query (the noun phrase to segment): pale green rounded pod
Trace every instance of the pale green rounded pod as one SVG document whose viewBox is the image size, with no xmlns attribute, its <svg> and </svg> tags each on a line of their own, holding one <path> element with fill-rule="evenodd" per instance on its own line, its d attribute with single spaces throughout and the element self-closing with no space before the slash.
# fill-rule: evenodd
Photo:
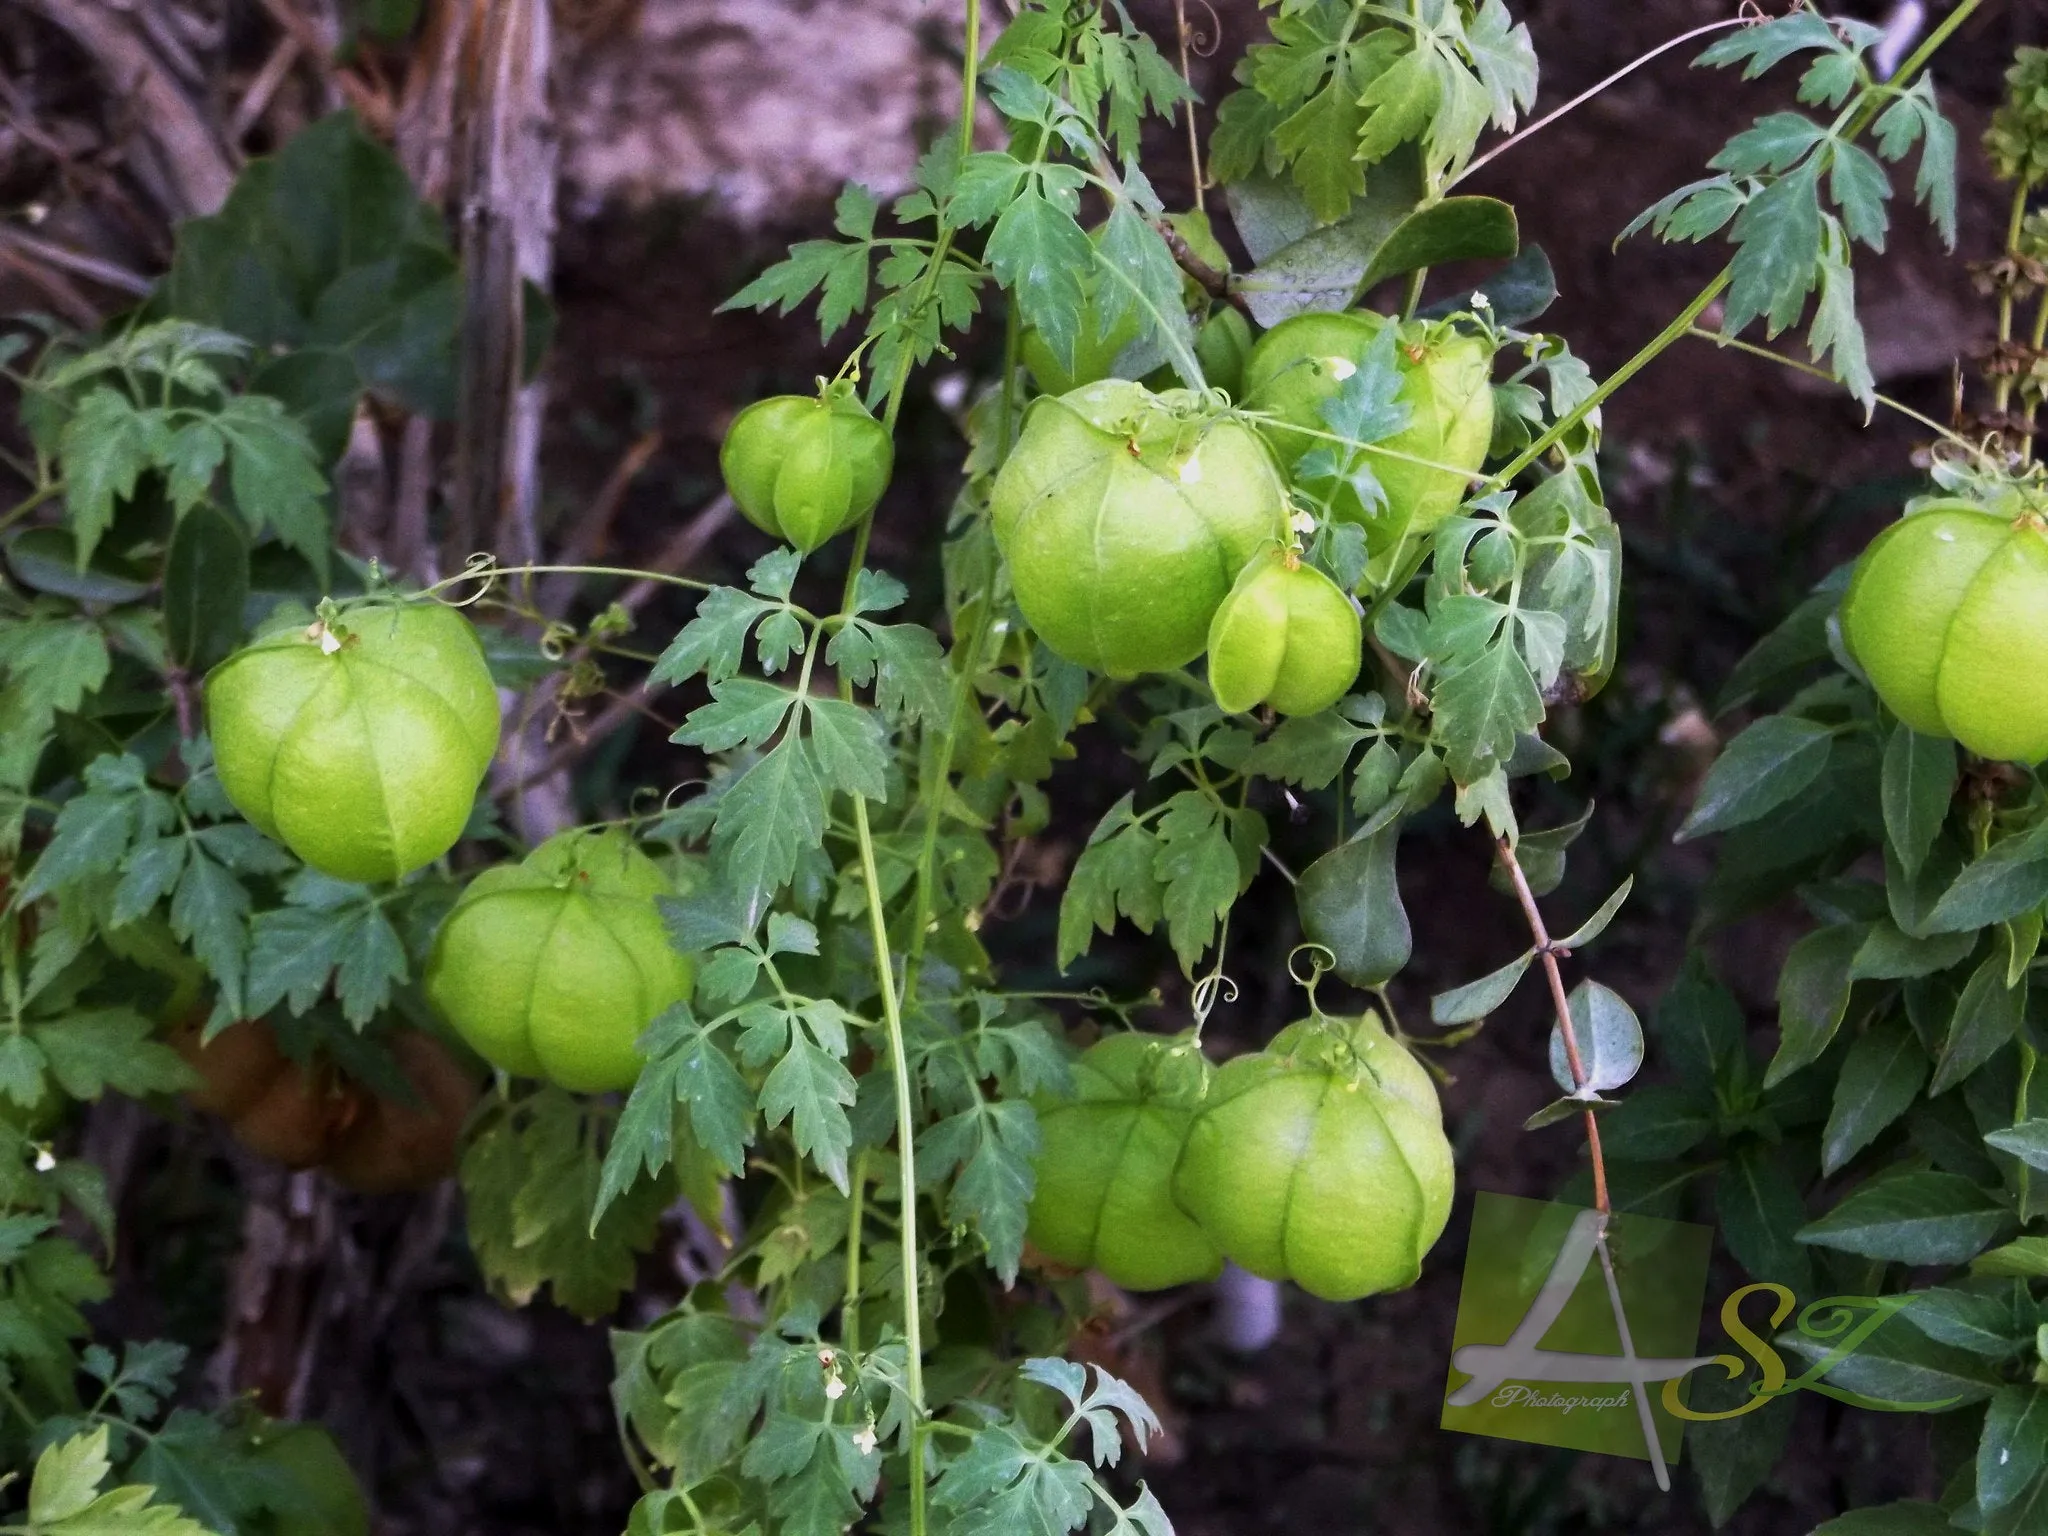
<svg viewBox="0 0 2048 1536">
<path fill-rule="evenodd" d="M 1484 462 L 1493 433 L 1492 353 L 1486 341 L 1447 322 L 1396 322 L 1372 311 L 1305 314 L 1282 322 L 1260 338 L 1244 368 L 1246 408 L 1272 415 L 1267 435 L 1290 472 L 1315 448 L 1340 449 L 1327 436 L 1333 428 L 1323 414 L 1388 325 L 1397 325 L 1394 357 L 1402 381 L 1398 399 L 1410 414 L 1403 428 L 1361 450 L 1360 459 L 1385 492 L 1385 505 L 1368 509 L 1350 485 L 1340 486 L 1330 504 L 1335 517 L 1364 525 L 1372 558 L 1366 580 L 1383 581 L 1404 548 L 1425 537 L 1460 505 Z"/>
<path fill-rule="evenodd" d="M 1842 606 L 1842 638 L 1884 702 L 1905 724 L 1925 735 L 1951 737 L 1977 755 L 2032 764 L 2048 759 L 2048 531 L 2040 519 L 1957 500 L 1933 501 L 1878 535 L 1860 558 Z"/>
<path fill-rule="evenodd" d="M 991 489 L 991 517 L 1018 603 L 1031 627 L 1054 652 L 1076 664 L 1120 679 L 1182 666 L 1202 653 L 1211 619 L 1237 574 L 1261 546 L 1285 535 L 1285 486 L 1269 451 L 1254 429 L 1187 390 L 1154 394 L 1138 382 L 1109 379 L 1033 405 L 1018 442 Z"/>
<path fill-rule="evenodd" d="M 1173 1202 L 1172 1174 L 1186 1133 L 1211 1074 L 1207 1063 L 1189 1041 L 1139 1033 L 1119 1033 L 1095 1043 L 1074 1066 L 1072 1098 L 1041 1100 L 1037 1106 L 1041 1140 L 1027 1234 L 1035 1248 L 1049 1259 L 1076 1268 L 1094 1268 L 1126 1290 L 1147 1291 L 1215 1277 L 1222 1259 L 1206 1233 Z"/>
<path fill-rule="evenodd" d="M 671 945 L 657 901 L 674 890 L 660 868 L 618 831 L 562 833 L 539 846 L 520 864 L 493 868 L 473 880 L 441 925 L 425 972 L 426 993 L 436 1010 L 485 1060 L 514 1075 L 544 1078 L 572 1091 L 598 1091 L 631 1087 L 643 1064 L 636 1041 L 656 1015 L 691 994 L 695 963 Z"/>
<path fill-rule="evenodd" d="M 1276 549 L 1257 556 L 1241 575 L 1213 618 L 1208 641 L 1208 675 L 1218 705 L 1227 713 L 1243 713 L 1265 702 L 1284 715 L 1314 714 L 1331 707 L 1347 693 L 1361 669 L 1362 623 L 1355 603 L 1334 581 L 1290 551 Z"/>
<path fill-rule="evenodd" d="M 459 611 L 433 602 L 377 602 L 341 609 L 332 620 L 274 631 L 228 658 L 206 679 L 205 704 L 220 784 L 241 814 L 316 869 L 346 881 L 391 881 L 440 857 L 459 839 L 498 744 L 500 707 L 477 634 Z"/>
<path fill-rule="evenodd" d="M 1264 1050 L 1223 1065 L 1188 1133 L 1174 1179 L 1175 1200 L 1213 1237 L 1225 1257 L 1263 1279 L 1290 1280 L 1327 1301 L 1349 1300 L 1411 1285 L 1447 1222 L 1454 1189 L 1453 1159 L 1433 1084 L 1426 1071 L 1371 1013 L 1349 1021 L 1320 1016 L 1289 1026 Z"/>
<path fill-rule="evenodd" d="M 888 485 L 893 467 L 893 445 L 888 432 L 860 402 L 851 384 L 843 381 L 826 386 L 817 397 L 779 396 L 755 402 L 735 417 L 720 450 L 721 471 L 735 503 L 756 526 L 807 554 L 851 526 L 876 505 Z"/>
</svg>

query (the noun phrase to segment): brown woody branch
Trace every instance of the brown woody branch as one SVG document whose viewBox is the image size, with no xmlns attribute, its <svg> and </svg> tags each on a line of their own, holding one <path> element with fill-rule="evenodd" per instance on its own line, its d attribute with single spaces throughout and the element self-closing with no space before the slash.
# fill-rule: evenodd
<svg viewBox="0 0 2048 1536">
<path fill-rule="evenodd" d="M 1575 1088 L 1584 1091 L 1587 1078 L 1558 961 L 1561 949 L 1552 941 L 1529 883 L 1507 838 L 1496 839 L 1495 852 L 1512 885 L 1530 931 L 1548 984 Z M 1583 1112 L 1593 1179 L 1595 1205 L 1602 1213 L 1611 1213 L 1611 1208 L 1600 1135 L 1595 1112 L 1589 1107 Z"/>
<path fill-rule="evenodd" d="M 1254 318 L 1246 298 L 1232 286 L 1228 273 L 1220 271 L 1203 260 L 1172 225 L 1162 218 L 1154 221 L 1154 226 L 1166 243 L 1178 266 L 1214 299 L 1232 304 L 1249 318 Z"/>
</svg>

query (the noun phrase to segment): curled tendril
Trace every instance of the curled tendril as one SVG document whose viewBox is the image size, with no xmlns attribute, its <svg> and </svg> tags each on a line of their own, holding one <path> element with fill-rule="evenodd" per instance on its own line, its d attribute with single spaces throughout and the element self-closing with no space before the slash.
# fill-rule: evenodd
<svg viewBox="0 0 2048 1536">
<path fill-rule="evenodd" d="M 1737 19 L 1745 28 L 1764 24 L 1775 18 L 1764 10 L 1758 0 L 1742 0 L 1737 12 Z"/>
<path fill-rule="evenodd" d="M 578 637 L 578 632 L 574 627 L 558 621 L 551 621 L 546 627 L 538 643 L 538 647 L 544 658 L 551 662 L 559 662 L 563 660 Z"/>
<path fill-rule="evenodd" d="M 479 551 L 468 556 L 461 571 L 444 584 L 452 587 L 458 583 L 471 582 L 477 583 L 475 591 L 466 596 L 447 595 L 440 599 L 452 607 L 465 608 L 481 602 L 491 591 L 501 576 L 501 570 L 495 555 L 487 551 Z"/>
<path fill-rule="evenodd" d="M 1287 969 L 1292 980 L 1298 985 L 1311 990 L 1318 984 L 1322 975 L 1334 968 L 1335 960 L 1334 953 L 1326 946 L 1311 941 L 1296 946 L 1287 956 Z M 1309 972 L 1303 975 L 1297 962 L 1305 959 Z"/>
<path fill-rule="evenodd" d="M 665 815 L 674 809 L 674 797 L 689 789 L 708 787 L 708 780 L 685 780 L 670 787 L 660 798 L 661 811 L 649 816 L 654 819 L 659 815 Z"/>
<path fill-rule="evenodd" d="M 623 819 L 623 825 L 636 826 L 641 823 L 657 821 L 669 814 L 668 797 L 688 785 L 681 785 L 657 795 L 651 786 L 642 785 L 635 788 L 628 800 L 627 814 Z M 651 804 L 654 808 L 648 811 L 641 808 L 643 804 Z"/>
<path fill-rule="evenodd" d="M 1222 28 L 1219 16 L 1209 0 L 1196 0 L 1209 15 L 1208 30 L 1198 25 L 1189 25 L 1183 11 L 1180 24 L 1189 52 L 1196 57 L 1206 59 L 1214 57 L 1220 46 L 1222 38 Z"/>
<path fill-rule="evenodd" d="M 1237 1002 L 1240 993 L 1236 982 L 1219 968 L 1197 982 L 1192 994 L 1191 1005 L 1198 1029 L 1204 1024 L 1219 1000 L 1228 1003 Z"/>
</svg>

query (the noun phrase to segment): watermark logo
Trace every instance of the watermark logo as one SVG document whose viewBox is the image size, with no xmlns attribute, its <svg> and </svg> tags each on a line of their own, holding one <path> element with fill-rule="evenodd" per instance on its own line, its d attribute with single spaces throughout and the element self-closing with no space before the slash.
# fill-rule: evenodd
<svg viewBox="0 0 2048 1536">
<path fill-rule="evenodd" d="M 1659 1388 L 1713 1359 L 1695 1352 L 1713 1239 L 1710 1227 L 1627 1214 L 1611 1216 L 1566 1205 L 1483 1192 L 1477 1196 L 1454 1340 L 1443 1428 L 1493 1437 L 1650 1460 L 1664 1482 L 1681 1449 L 1683 1421 L 1666 1407 Z"/>
<path fill-rule="evenodd" d="M 1444 1429 L 1647 1460 L 1663 1489 L 1670 1486 L 1669 1467 L 1680 1460 L 1684 1423 L 1740 1417 L 1793 1390 L 1815 1390 L 1858 1407 L 1887 1411 L 1937 1411 L 1951 1402 L 1894 1402 L 1832 1386 L 1823 1379 L 1914 1297 L 1841 1296 L 1815 1301 L 1798 1313 L 1796 1327 L 1811 1363 L 1794 1379 L 1770 1338 L 1791 1319 L 1798 1302 L 1789 1289 L 1775 1284 L 1750 1284 L 1727 1296 L 1720 1309 L 1720 1326 L 1743 1355 L 1696 1352 L 1713 1238 L 1709 1227 L 1636 1215 L 1607 1215 L 1573 1206 L 1482 1192 L 1476 1200 L 1442 1421 Z M 1692 1407 L 1689 1380 L 1696 1371 L 1735 1387 L 1732 1408 Z M 1751 1298 L 1769 1298 L 1768 1313 L 1750 1306 Z"/>
</svg>

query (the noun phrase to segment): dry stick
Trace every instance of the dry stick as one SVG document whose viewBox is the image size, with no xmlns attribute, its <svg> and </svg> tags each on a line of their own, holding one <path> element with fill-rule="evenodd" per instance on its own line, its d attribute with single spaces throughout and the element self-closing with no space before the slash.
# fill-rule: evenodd
<svg viewBox="0 0 2048 1536">
<path fill-rule="evenodd" d="M 1496 840 L 1496 853 L 1510 879 L 1529 928 L 1548 983 L 1575 1088 L 1584 1091 L 1587 1080 L 1558 960 L 1559 949 L 1553 944 L 1534 895 L 1511 845 L 1504 837 Z M 1584 1113 L 1596 1208 L 1603 1213 L 1612 1213 L 1596 1114 L 1589 1106 Z"/>
<path fill-rule="evenodd" d="M 0 242 L 0 271 L 13 270 L 43 293 L 50 304 L 62 312 L 75 324 L 87 329 L 95 327 L 103 319 L 100 309 L 59 272 Z"/>
<path fill-rule="evenodd" d="M 275 94 L 303 52 L 303 47 L 296 35 L 288 32 L 281 36 L 271 54 L 252 81 L 230 119 L 228 133 L 230 143 L 239 146 L 242 140 L 263 116 Z"/>
<path fill-rule="evenodd" d="M 1199 213 L 1206 212 L 1205 191 L 1205 174 L 1201 155 L 1196 116 L 1196 106 L 1190 72 L 1190 29 L 1186 13 L 1186 0 L 1174 0 L 1181 76 L 1189 88 L 1189 98 L 1185 104 L 1186 130 L 1193 182 L 1194 209 Z"/>
<path fill-rule="evenodd" d="M 85 278 L 101 286 L 138 297 L 146 295 L 155 287 L 152 280 L 127 268 L 93 255 L 75 250 L 19 229 L 0 226 L 0 241 L 26 256 Z"/>
<path fill-rule="evenodd" d="M 119 11 L 100 0 L 25 0 L 27 6 L 66 32 L 81 49 L 91 56 L 118 96 L 128 99 L 161 153 L 168 188 L 180 206 L 169 210 L 178 215 L 211 214 L 223 203 L 234 178 L 234 163 L 201 113 Z"/>
<path fill-rule="evenodd" d="M 651 430 L 630 445 L 560 547 L 554 562 L 564 565 L 593 564 L 609 542 L 611 527 L 628 490 L 663 444 L 660 432 Z M 578 576 L 554 575 L 541 582 L 536 608 L 553 619 L 566 614 L 580 583 Z"/>
</svg>

